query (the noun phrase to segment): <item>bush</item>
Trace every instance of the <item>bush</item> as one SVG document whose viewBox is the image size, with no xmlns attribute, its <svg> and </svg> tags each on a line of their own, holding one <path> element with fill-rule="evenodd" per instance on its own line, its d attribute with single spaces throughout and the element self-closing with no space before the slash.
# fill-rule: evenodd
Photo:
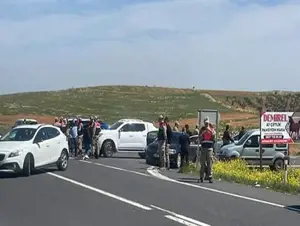
<svg viewBox="0 0 300 226">
<path fill-rule="evenodd" d="M 217 161 L 213 166 L 213 174 L 214 178 L 220 178 L 229 181 L 250 185 L 254 185 L 258 184 L 262 187 L 267 188 L 278 191 L 283 191 L 285 192 L 299 194 L 300 192 L 300 169 L 290 168 L 288 170 L 288 181 L 285 185 L 283 181 L 284 177 L 284 172 L 282 171 L 278 172 L 267 169 L 259 170 L 261 169 L 252 169 L 248 167 L 246 163 L 242 160 L 234 160 L 229 162 Z M 183 172 L 196 174 L 199 175 L 199 168 L 196 167 L 196 164 L 191 164 L 183 169 Z"/>
</svg>

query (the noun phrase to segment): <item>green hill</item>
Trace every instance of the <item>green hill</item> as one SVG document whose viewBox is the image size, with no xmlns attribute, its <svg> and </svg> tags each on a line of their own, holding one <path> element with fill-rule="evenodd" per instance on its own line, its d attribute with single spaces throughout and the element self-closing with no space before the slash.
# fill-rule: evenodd
<svg viewBox="0 0 300 226">
<path fill-rule="evenodd" d="M 97 115 L 108 122 L 112 122 L 121 118 L 141 118 L 147 120 L 155 120 L 159 114 L 168 115 L 171 120 L 177 120 L 189 118 L 196 118 L 198 108 L 217 109 L 221 112 L 233 112 L 237 111 L 256 112 L 262 108 L 273 111 L 300 111 L 300 93 L 292 92 L 282 92 L 278 91 L 261 93 L 257 92 L 225 91 L 199 90 L 140 86 L 100 86 L 96 87 L 90 87 L 47 92 L 33 92 L 4 95 L 0 95 L 0 115 L 12 115 L 21 114 L 26 115 L 71 116 L 80 115 L 84 116 Z"/>
<path fill-rule="evenodd" d="M 222 112 L 233 111 L 219 103 L 214 102 L 204 95 L 205 93 L 197 90 L 153 87 L 115 86 L 101 86 L 99 87 L 92 87 L 72 89 L 48 92 L 38 92 L 22 93 L 0 96 L 0 114 L 4 115 L 27 114 L 66 116 L 82 115 L 86 116 L 95 115 L 99 115 L 103 120 L 112 121 L 121 118 L 142 118 L 146 120 L 151 120 L 156 119 L 159 114 L 167 115 L 174 120 L 185 118 L 193 118 L 197 117 L 197 109 L 201 108 L 218 109 Z"/>
</svg>

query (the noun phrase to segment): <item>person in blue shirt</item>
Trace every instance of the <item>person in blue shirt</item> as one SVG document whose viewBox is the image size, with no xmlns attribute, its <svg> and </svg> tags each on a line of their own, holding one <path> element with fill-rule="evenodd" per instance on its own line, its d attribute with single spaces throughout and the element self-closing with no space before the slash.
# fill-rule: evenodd
<svg viewBox="0 0 300 226">
<path fill-rule="evenodd" d="M 78 151 L 77 145 L 78 141 L 77 138 L 78 140 L 78 122 L 79 121 L 75 120 L 74 119 L 73 124 L 70 128 L 69 133 L 71 148 L 70 146 L 71 151 L 71 155 L 75 155 L 75 157 L 77 157 Z"/>
</svg>

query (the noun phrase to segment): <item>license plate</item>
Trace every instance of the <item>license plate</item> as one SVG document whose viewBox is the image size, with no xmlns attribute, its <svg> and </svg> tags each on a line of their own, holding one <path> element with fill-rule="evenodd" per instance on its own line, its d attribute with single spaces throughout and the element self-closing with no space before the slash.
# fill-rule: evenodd
<svg viewBox="0 0 300 226">
<path fill-rule="evenodd" d="M 155 157 L 159 157 L 159 155 L 157 154 L 152 155 Z"/>
</svg>

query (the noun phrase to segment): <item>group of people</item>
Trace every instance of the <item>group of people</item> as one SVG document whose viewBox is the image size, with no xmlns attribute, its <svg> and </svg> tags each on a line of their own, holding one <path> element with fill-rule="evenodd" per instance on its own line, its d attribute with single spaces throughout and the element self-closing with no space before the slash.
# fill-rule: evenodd
<svg viewBox="0 0 300 226">
<path fill-rule="evenodd" d="M 179 138 L 179 141 L 181 149 L 181 156 L 182 160 L 181 163 L 181 167 L 189 162 L 189 154 L 190 136 L 197 134 L 199 135 L 201 147 L 200 162 L 201 167 L 200 170 L 200 181 L 203 182 L 205 178 L 212 184 L 212 171 L 211 173 L 212 165 L 212 158 L 214 146 L 216 139 L 216 133 L 213 126 L 209 121 L 208 116 L 204 120 L 204 125 L 199 131 L 199 126 L 195 129 L 194 133 L 191 132 L 188 125 L 182 128 L 182 133 Z M 164 117 L 161 115 L 158 120 L 159 121 L 158 138 L 158 148 L 160 160 L 160 169 L 164 170 L 170 168 L 169 149 L 171 143 L 172 135 L 172 130 L 170 126 L 168 117 Z M 176 122 L 174 127 L 178 126 L 176 130 L 173 127 L 173 131 L 177 131 L 179 124 L 180 123 Z"/>
<path fill-rule="evenodd" d="M 90 117 L 90 121 L 86 126 L 81 118 L 76 118 L 70 121 L 65 118 L 55 118 L 54 126 L 59 127 L 66 136 L 68 140 L 69 145 L 70 155 L 76 157 L 82 155 L 84 160 L 91 158 L 89 157 L 99 158 L 100 154 L 99 135 L 101 131 L 101 126 L 99 122 L 96 117 Z M 83 145 L 84 147 L 84 154 L 83 151 Z"/>
</svg>

